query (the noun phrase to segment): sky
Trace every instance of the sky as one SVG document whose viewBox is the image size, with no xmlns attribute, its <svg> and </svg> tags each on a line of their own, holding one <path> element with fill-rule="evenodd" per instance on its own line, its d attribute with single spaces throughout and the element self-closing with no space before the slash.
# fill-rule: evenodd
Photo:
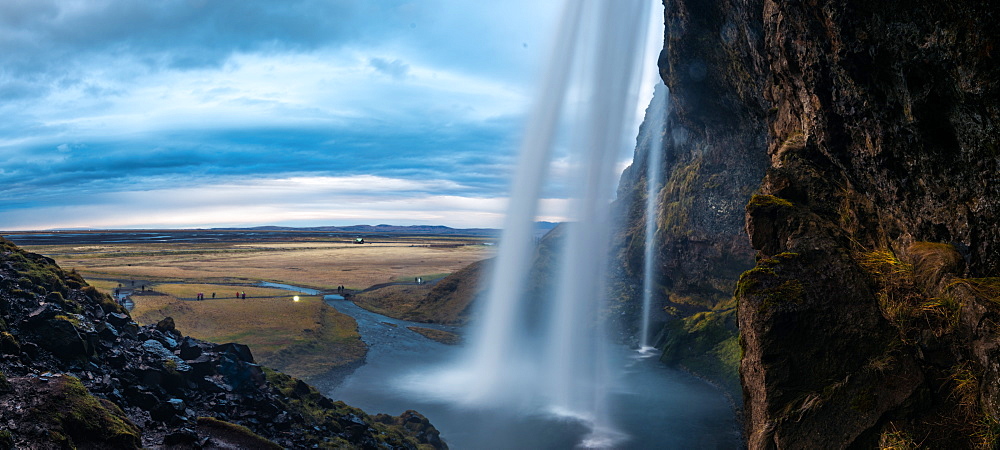
<svg viewBox="0 0 1000 450">
<path fill-rule="evenodd" d="M 275 225 L 433 224 L 460 228 L 500 226 L 524 124 L 561 8 L 561 1 L 515 0 L 488 2 L 461 0 L 3 0 L 0 4 L 0 148 L 0 230 L 103 228 L 188 228 Z M 562 221 L 567 196 L 553 183 L 542 202 L 541 220 Z M 659 30 L 651 32 L 643 90 L 651 95 Z M 571 170 L 557 153 L 553 172 Z M 632 149 L 622 149 L 622 169 Z M 648 96 L 636 102 L 639 113 Z"/>
</svg>

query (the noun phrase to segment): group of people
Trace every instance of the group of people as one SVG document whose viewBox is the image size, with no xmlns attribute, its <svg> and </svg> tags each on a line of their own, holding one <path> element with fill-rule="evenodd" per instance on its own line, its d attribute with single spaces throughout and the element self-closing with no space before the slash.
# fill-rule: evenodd
<svg viewBox="0 0 1000 450">
<path fill-rule="evenodd" d="M 337 292 L 339 293 L 343 293 L 346 289 L 345 286 L 341 285 L 340 284 L 337 288 Z"/>
<path fill-rule="evenodd" d="M 240 299 L 246 299 L 246 293 L 242 291 L 237 291 L 235 295 L 235 298 Z M 204 300 L 205 298 L 205 294 L 200 292 L 196 294 L 196 300 Z M 216 293 L 212 292 L 214 293 L 211 293 L 211 298 L 214 299 L 216 298 Z"/>
<path fill-rule="evenodd" d="M 235 295 L 235 298 L 240 299 L 246 299 L 246 293 L 242 291 L 237 291 Z M 200 292 L 196 294 L 196 300 L 204 300 L 205 298 L 205 294 Z M 211 293 L 211 298 L 214 299 L 216 298 L 216 293 L 212 292 L 214 293 Z"/>
</svg>

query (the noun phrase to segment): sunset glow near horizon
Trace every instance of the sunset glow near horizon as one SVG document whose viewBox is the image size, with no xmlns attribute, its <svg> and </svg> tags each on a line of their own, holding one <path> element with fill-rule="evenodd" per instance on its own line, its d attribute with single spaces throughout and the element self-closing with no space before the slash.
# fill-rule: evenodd
<svg viewBox="0 0 1000 450">
<path fill-rule="evenodd" d="M 500 227 L 509 181 L 538 75 L 544 64 L 550 35 L 558 21 L 560 3 L 519 0 L 499 3 L 444 0 L 367 2 L 304 0 L 291 2 L 174 0 L 164 2 L 40 0 L 0 2 L 0 110 L 6 119 L 0 126 L 0 230 L 243 227 L 263 225 L 307 226 L 373 224 Z M 539 220 L 563 221 L 567 202 L 558 181 L 548 188 Z M 661 28 L 651 32 L 640 113 L 651 94 Z M 556 175 L 574 170 L 564 154 L 551 167 Z M 623 148 L 620 170 L 627 164 L 632 149 Z"/>
</svg>

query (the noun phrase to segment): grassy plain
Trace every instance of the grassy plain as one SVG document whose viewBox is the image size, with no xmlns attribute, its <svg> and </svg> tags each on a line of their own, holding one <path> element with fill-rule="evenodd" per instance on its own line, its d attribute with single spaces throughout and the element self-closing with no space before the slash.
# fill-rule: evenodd
<svg viewBox="0 0 1000 450">
<path fill-rule="evenodd" d="M 481 240 L 449 237 L 393 237 L 385 239 L 365 238 L 371 243 L 357 244 L 347 241 L 309 239 L 253 242 L 98 243 L 78 245 L 24 245 L 27 250 L 51 257 L 64 269 L 74 269 L 98 289 L 110 293 L 121 283 L 125 289 L 134 289 L 132 316 L 140 324 L 154 323 L 167 316 L 173 317 L 177 327 L 184 334 L 214 342 L 236 342 L 247 344 L 261 363 L 301 378 L 309 379 L 335 367 L 359 361 L 365 355 L 365 345 L 359 338 L 354 320 L 326 305 L 320 296 L 300 295 L 300 302 L 291 301 L 296 292 L 257 286 L 262 280 L 332 292 L 341 285 L 358 290 L 377 284 L 422 277 L 426 279 L 454 272 L 476 261 L 489 257 L 493 247 L 478 245 Z M 247 300 L 234 298 L 237 291 L 246 292 Z M 198 293 L 204 293 L 205 301 L 193 301 Z"/>
<path fill-rule="evenodd" d="M 474 244 L 479 241 L 469 239 L 413 237 L 361 244 L 328 241 L 185 243 L 126 243 L 120 244 L 23 246 L 29 250 L 54 258 L 64 269 L 75 269 L 87 279 L 141 280 L 146 282 L 169 281 L 223 283 L 272 281 L 328 291 L 342 284 L 350 289 L 361 289 L 380 283 L 451 273 L 471 263 L 488 257 L 492 247 Z"/>
</svg>

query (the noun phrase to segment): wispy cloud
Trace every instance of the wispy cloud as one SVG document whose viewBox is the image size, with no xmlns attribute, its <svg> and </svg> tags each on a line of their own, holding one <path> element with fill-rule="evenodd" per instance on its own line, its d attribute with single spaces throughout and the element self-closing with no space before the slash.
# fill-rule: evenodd
<svg viewBox="0 0 1000 450">
<path fill-rule="evenodd" d="M 87 228 L 121 227 L 125 228 L 253 226 L 271 224 L 282 224 L 306 226 L 317 225 L 374 223 L 442 224 L 457 227 L 500 226 L 507 200 L 503 197 L 487 197 L 443 195 L 454 182 L 447 180 L 418 181 L 361 175 L 342 177 L 297 177 L 247 180 L 235 179 L 189 187 L 179 186 L 154 189 L 111 192 L 89 196 L 71 204 L 17 207 L 0 210 L 0 221 L 6 229 Z M 565 212 L 565 199 L 548 199 L 543 202 L 544 219 L 561 221 Z"/>
<path fill-rule="evenodd" d="M 551 26 L 555 25 L 558 2 L 435 0 L 348 1 L 344 0 L 177 0 L 154 2 L 123 0 L 12 0 L 0 2 L 0 143 L 0 228 L 187 226 L 382 220 L 394 223 L 437 223 L 472 226 L 498 224 L 520 135 Z M 556 211 L 564 194 L 559 182 L 548 189 L 548 211 Z"/>
<path fill-rule="evenodd" d="M 409 65 L 398 59 L 389 60 L 382 58 L 369 58 L 369 65 L 377 71 L 398 80 L 405 78 L 408 74 L 410 69 Z"/>
</svg>

